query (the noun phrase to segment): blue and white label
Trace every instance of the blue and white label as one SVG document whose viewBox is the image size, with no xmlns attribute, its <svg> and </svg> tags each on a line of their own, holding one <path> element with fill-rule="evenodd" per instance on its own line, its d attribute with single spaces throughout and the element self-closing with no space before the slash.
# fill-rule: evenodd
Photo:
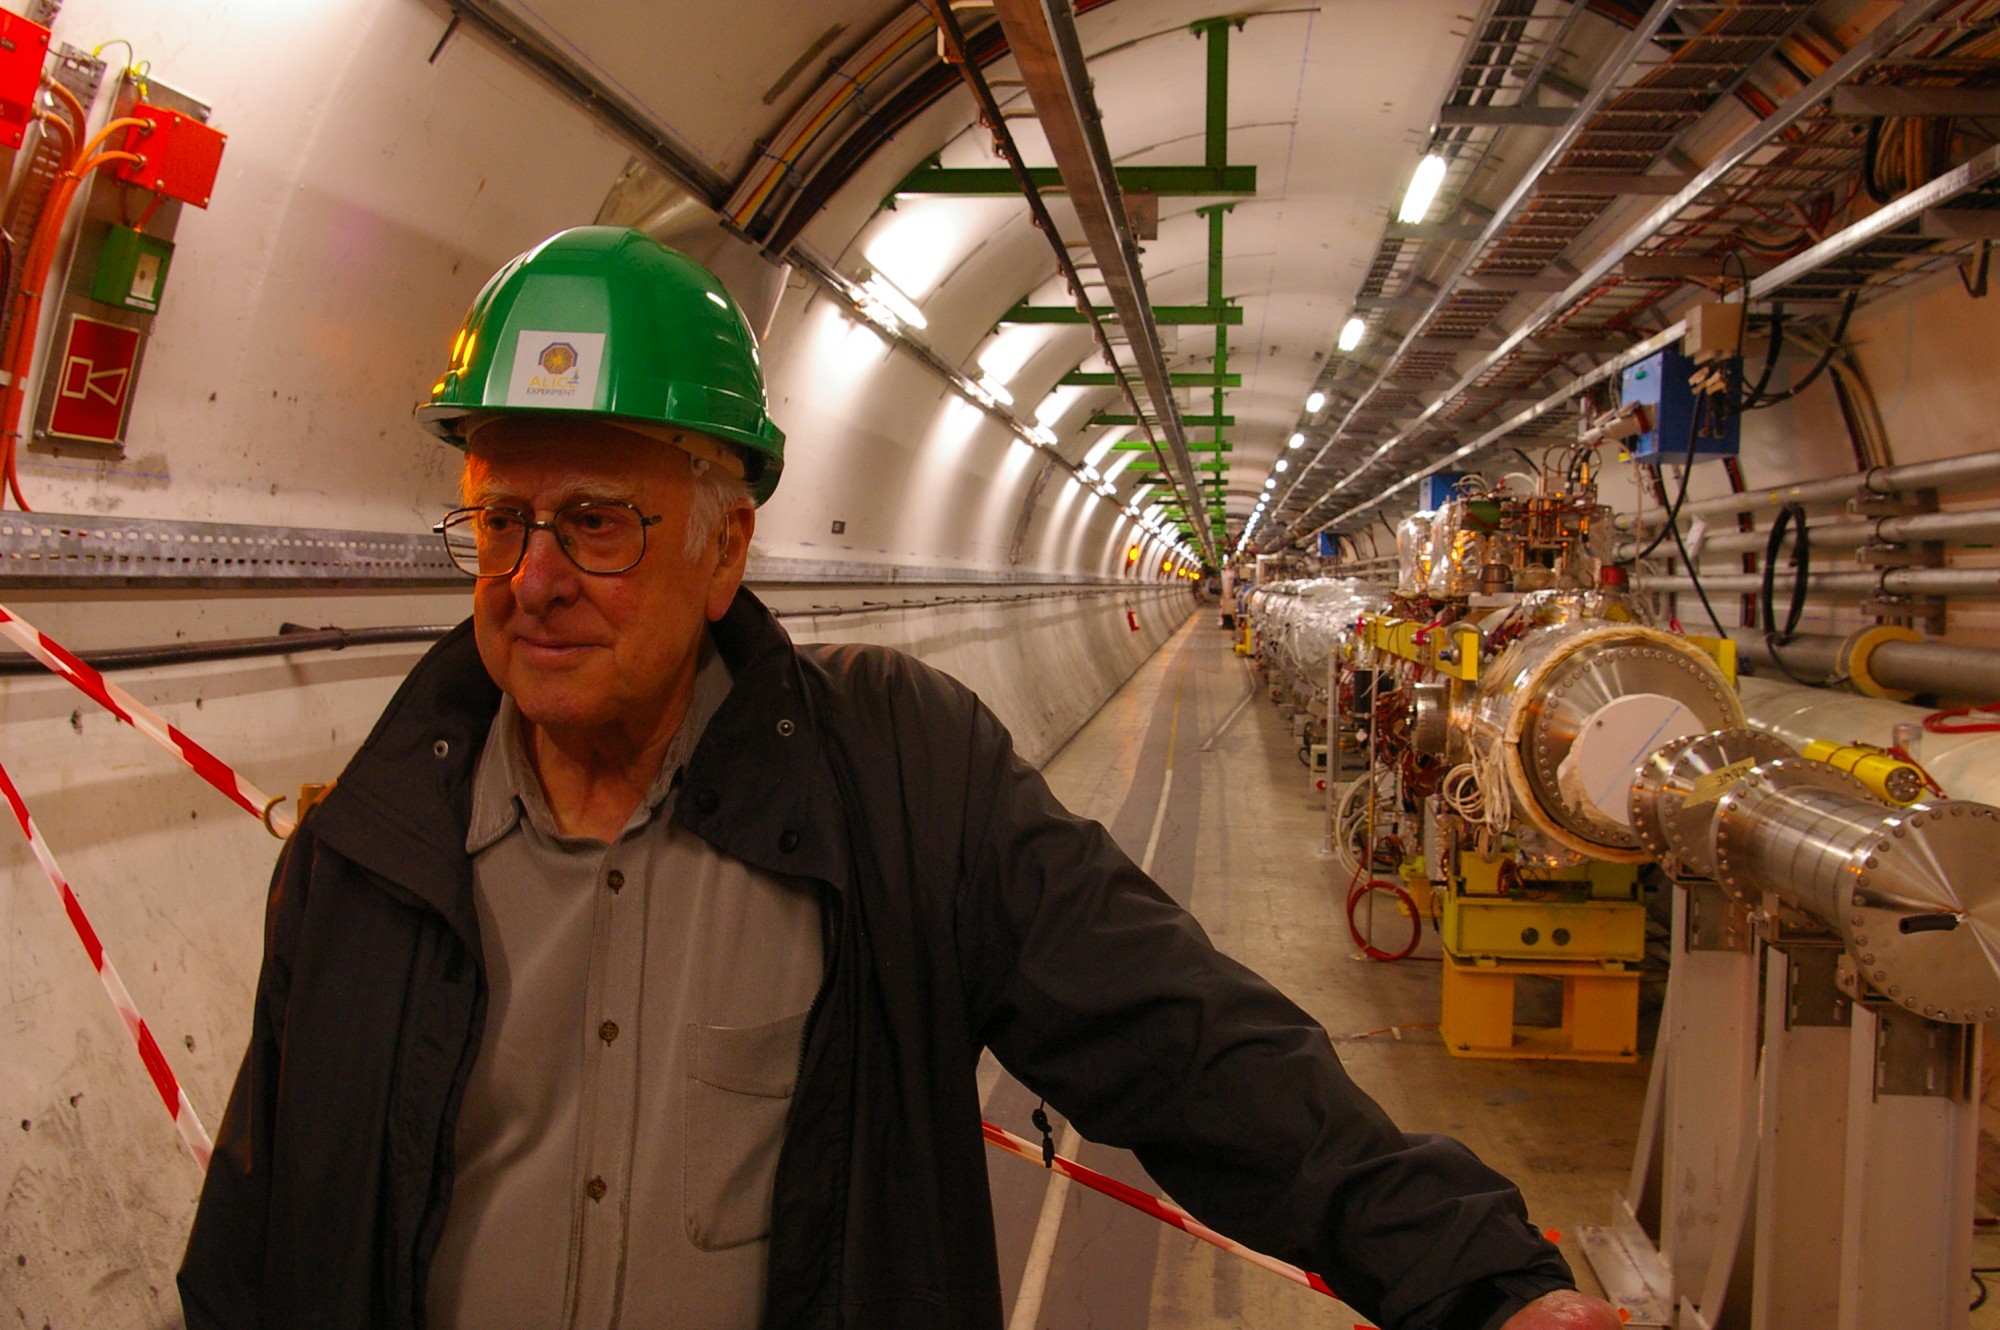
<svg viewBox="0 0 2000 1330">
<path fill-rule="evenodd" d="M 594 408 L 606 334 L 525 330 L 518 335 L 507 401 L 508 406 L 588 410 Z"/>
</svg>

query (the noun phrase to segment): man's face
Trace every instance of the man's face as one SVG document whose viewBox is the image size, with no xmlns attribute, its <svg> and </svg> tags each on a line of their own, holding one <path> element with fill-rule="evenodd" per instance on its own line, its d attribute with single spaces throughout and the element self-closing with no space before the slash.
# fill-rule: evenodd
<svg viewBox="0 0 2000 1330">
<path fill-rule="evenodd" d="M 588 419 L 563 423 L 505 417 L 476 431 L 467 452 L 463 491 L 467 505 L 505 505 L 547 520 L 559 507 L 582 500 L 622 501 L 662 520 L 648 529 L 645 555 L 623 575 L 593 575 L 578 569 L 547 530 L 530 532 L 520 567 L 511 577 L 482 578 L 474 586 L 473 619 L 478 650 L 491 677 L 516 703 L 529 724 L 556 735 L 633 750 L 667 739 L 678 724 L 691 688 L 704 623 L 722 617 L 740 582 L 755 511 L 746 504 L 729 513 L 696 558 L 687 557 L 687 525 L 694 478 L 690 456 L 673 446 Z"/>
</svg>

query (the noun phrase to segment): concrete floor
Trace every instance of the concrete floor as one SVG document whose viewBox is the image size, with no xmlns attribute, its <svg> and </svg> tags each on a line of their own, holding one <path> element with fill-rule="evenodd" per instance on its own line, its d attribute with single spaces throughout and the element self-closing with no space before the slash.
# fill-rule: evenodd
<svg viewBox="0 0 2000 1330">
<path fill-rule="evenodd" d="M 1438 1019 L 1439 971 L 1435 962 L 1372 963 L 1357 956 L 1342 916 L 1342 888 L 1330 860 L 1319 855 L 1323 807 L 1285 727 L 1208 609 L 1191 619 L 1044 769 L 1055 791 L 1071 808 L 1106 823 L 1123 847 L 1199 917 L 1219 946 L 1269 978 L 1329 1029 L 1351 1073 L 1406 1130 L 1443 1132 L 1458 1138 L 1521 1185 L 1536 1223 L 1556 1231 L 1582 1286 L 1595 1286 L 1572 1237 L 1577 1225 L 1607 1220 L 1610 1196 L 1628 1172 L 1645 1084 L 1645 1066 L 1479 1061 L 1450 1057 L 1429 1025 Z M 1355 1326 L 1360 1317 L 1347 1309 L 1077 1186 L 1050 1200 L 1050 1174 L 995 1151 L 989 1160 L 1011 1330 L 1188 1330 Z M 1001 1125 L 1031 1138 L 1032 1095 L 991 1066 L 986 1114 Z M 1084 1143 L 1082 1162 L 1158 1194 L 1131 1155 Z"/>
</svg>

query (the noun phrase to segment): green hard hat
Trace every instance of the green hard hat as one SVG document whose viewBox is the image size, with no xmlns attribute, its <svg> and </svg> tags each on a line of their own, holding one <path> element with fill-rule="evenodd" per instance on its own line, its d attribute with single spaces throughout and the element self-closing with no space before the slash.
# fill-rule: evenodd
<svg viewBox="0 0 2000 1330">
<path fill-rule="evenodd" d="M 503 266 L 477 295 L 453 343 L 450 363 L 416 414 L 426 429 L 463 448 L 466 422 L 498 414 L 555 417 L 577 412 L 698 432 L 732 445 L 744 457 L 745 475 L 759 505 L 774 491 L 782 468 L 783 434 L 768 415 L 755 336 L 737 303 L 707 269 L 635 229 L 592 226 L 562 231 Z"/>
</svg>

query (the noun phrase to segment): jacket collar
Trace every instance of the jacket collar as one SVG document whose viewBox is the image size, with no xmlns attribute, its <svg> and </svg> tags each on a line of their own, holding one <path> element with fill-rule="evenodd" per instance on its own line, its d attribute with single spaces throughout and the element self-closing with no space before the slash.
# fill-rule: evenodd
<svg viewBox="0 0 2000 1330">
<path fill-rule="evenodd" d="M 502 695 L 480 662 L 469 620 L 452 630 L 413 669 L 327 798 L 315 809 L 310 830 L 328 847 L 435 909 L 476 949 L 478 929 L 472 901 L 471 859 L 464 848 L 471 815 L 473 778 Z M 787 633 L 754 594 L 743 588 L 710 635 L 735 681 L 689 761 L 675 819 L 723 852 L 770 873 L 815 878 L 844 891 L 848 878 L 849 846 L 824 743 L 822 703 L 807 693 L 801 661 Z"/>
</svg>

